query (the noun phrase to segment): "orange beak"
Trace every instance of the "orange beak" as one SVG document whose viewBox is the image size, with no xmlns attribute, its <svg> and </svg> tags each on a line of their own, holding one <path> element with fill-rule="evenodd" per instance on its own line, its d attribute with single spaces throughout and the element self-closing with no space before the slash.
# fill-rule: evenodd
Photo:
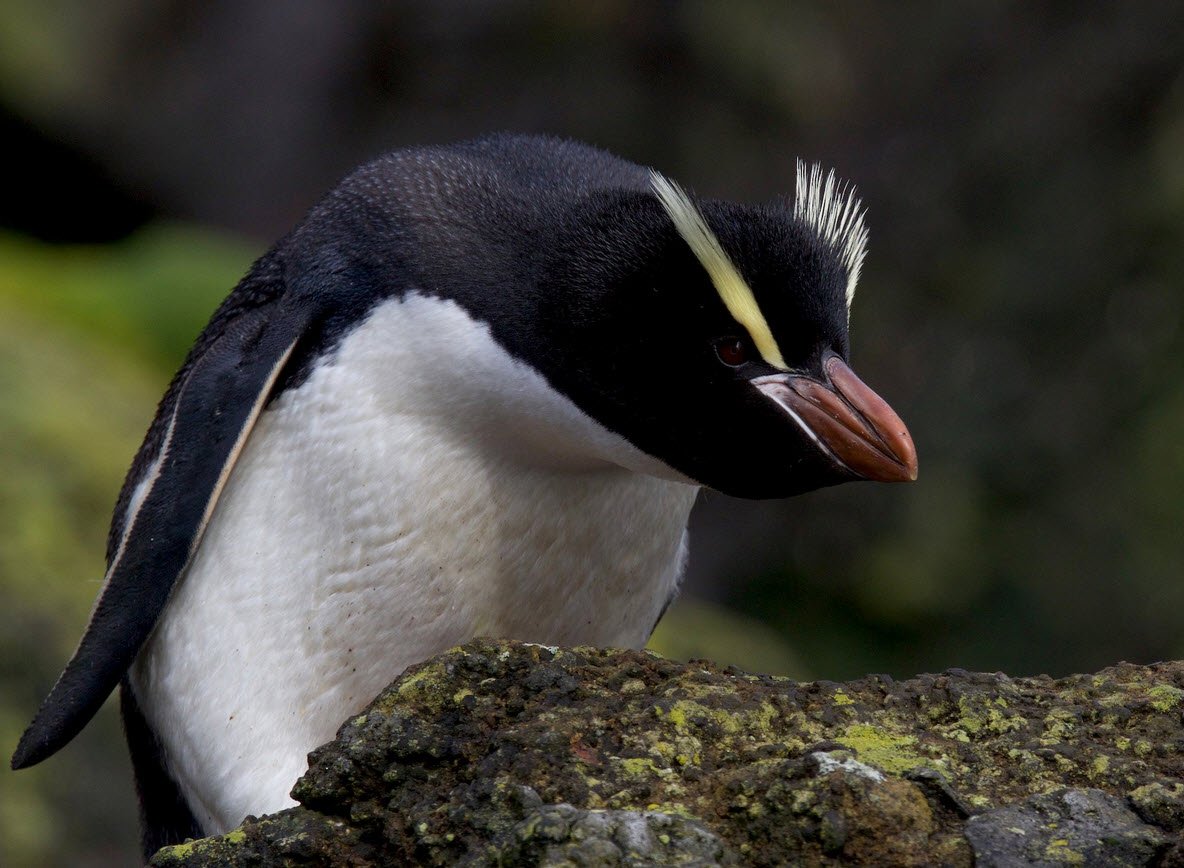
<svg viewBox="0 0 1184 868">
<path fill-rule="evenodd" d="M 868 386 L 837 356 L 830 356 L 823 365 L 829 383 L 825 383 L 800 375 L 777 374 L 754 379 L 753 384 L 792 416 L 809 438 L 834 461 L 857 477 L 873 481 L 894 482 L 916 481 L 918 471 L 916 449 L 905 424 L 886 402 Z"/>
</svg>

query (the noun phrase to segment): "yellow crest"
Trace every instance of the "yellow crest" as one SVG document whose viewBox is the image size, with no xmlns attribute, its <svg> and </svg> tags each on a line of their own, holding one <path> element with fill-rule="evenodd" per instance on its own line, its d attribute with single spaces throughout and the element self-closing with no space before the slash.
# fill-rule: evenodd
<svg viewBox="0 0 1184 868">
<path fill-rule="evenodd" d="M 698 210 L 681 187 L 651 169 L 651 185 L 657 197 L 679 233 L 707 272 L 715 288 L 731 315 L 747 332 L 761 356 L 767 363 L 780 370 L 788 370 L 776 341 L 752 291 Z"/>
<path fill-rule="evenodd" d="M 838 180 L 832 170 L 824 176 L 821 165 L 816 163 L 809 167 L 799 159 L 796 165 L 796 185 L 793 215 L 815 231 L 820 238 L 836 252 L 847 274 L 846 303 L 849 312 L 867 250 L 868 232 L 865 217 L 866 213 L 852 186 Z"/>
</svg>

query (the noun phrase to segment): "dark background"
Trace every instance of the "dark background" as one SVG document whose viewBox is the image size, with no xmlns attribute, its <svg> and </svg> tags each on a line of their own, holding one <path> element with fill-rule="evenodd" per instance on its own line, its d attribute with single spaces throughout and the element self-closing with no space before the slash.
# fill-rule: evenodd
<svg viewBox="0 0 1184 868">
<path fill-rule="evenodd" d="M 872 244 L 851 319 L 855 367 L 908 421 L 920 451 L 921 480 L 913 486 L 851 485 L 783 502 L 749 503 L 706 494 L 694 518 L 688 591 L 655 638 L 658 649 L 803 677 L 841 679 L 873 671 L 902 676 L 950 667 L 1056 674 L 1184 655 L 1184 20 L 1179 3 L 644 3 L 408 2 L 224 0 L 220 2 L 9 0 L 0 6 L 0 494 L 0 744 L 9 751 L 78 637 L 102 572 L 103 535 L 120 480 L 166 382 L 207 315 L 252 260 L 352 165 L 390 148 L 505 130 L 548 132 L 583 139 L 664 171 L 705 194 L 753 202 L 792 192 L 795 157 L 822 161 L 856 183 L 868 208 Z M 134 860 L 134 800 L 111 708 L 72 747 L 32 772 L 0 772 L 0 863 L 96 865 Z"/>
</svg>

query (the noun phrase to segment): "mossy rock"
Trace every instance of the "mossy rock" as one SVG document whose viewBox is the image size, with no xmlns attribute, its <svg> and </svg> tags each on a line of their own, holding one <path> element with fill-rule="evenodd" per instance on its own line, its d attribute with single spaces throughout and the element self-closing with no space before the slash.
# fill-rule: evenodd
<svg viewBox="0 0 1184 868">
<path fill-rule="evenodd" d="M 310 769 L 293 790 L 301 806 L 261 820 L 249 819 L 231 834 L 162 850 L 154 865 L 666 865 L 827 865 L 1184 864 L 1184 701 L 1184 663 L 1118 667 L 1058 680 L 953 671 L 900 682 L 876 675 L 840 685 L 752 675 L 700 661 L 682 664 L 641 652 L 476 641 L 410 669 L 310 757 Z"/>
</svg>

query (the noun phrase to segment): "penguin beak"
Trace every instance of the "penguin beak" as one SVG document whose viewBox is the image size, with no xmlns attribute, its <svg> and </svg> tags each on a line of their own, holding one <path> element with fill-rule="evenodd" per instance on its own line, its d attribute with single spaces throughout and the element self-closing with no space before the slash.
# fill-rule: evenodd
<svg viewBox="0 0 1184 868">
<path fill-rule="evenodd" d="M 918 471 L 916 450 L 906 426 L 888 404 L 870 388 L 838 356 L 829 356 L 822 366 L 829 382 L 825 383 L 800 375 L 778 374 L 752 379 L 753 385 L 787 412 L 818 448 L 841 468 L 862 479 L 887 482 L 916 481 Z"/>
</svg>

